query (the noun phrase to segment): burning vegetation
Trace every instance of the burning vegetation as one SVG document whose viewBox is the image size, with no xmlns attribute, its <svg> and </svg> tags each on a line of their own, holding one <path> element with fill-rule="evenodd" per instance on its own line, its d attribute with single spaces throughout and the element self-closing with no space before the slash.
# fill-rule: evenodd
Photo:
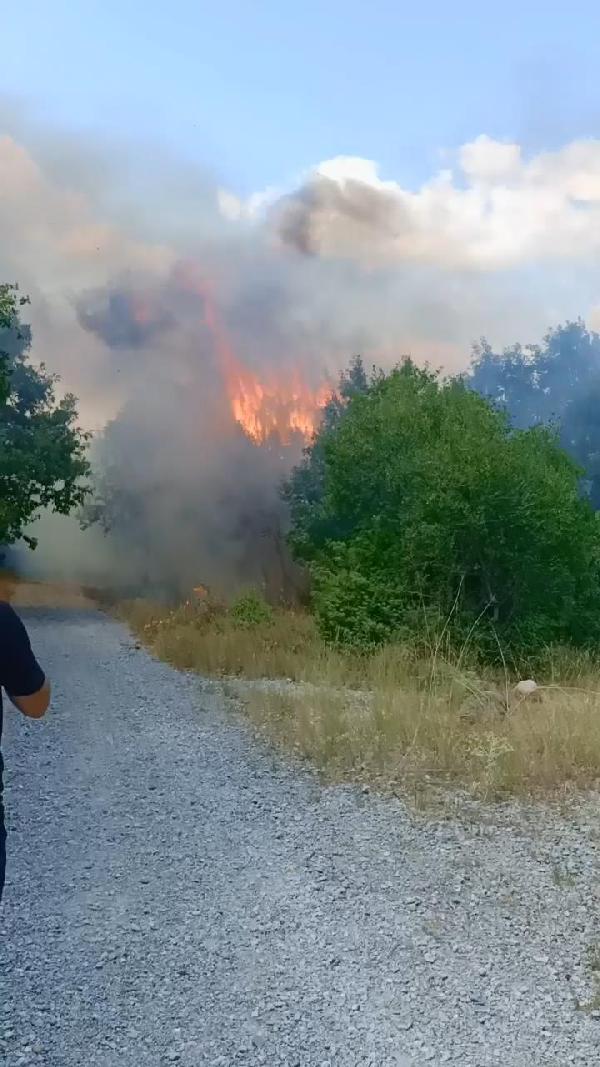
<svg viewBox="0 0 600 1067">
<path fill-rule="evenodd" d="M 237 351 L 220 309 L 214 285 L 194 263 L 182 262 L 177 266 L 163 291 L 124 287 L 103 293 L 86 294 L 79 307 L 79 320 L 84 327 L 99 335 L 113 350 L 137 349 L 166 340 L 180 327 L 182 313 L 188 320 L 197 318 L 198 334 L 197 368 L 200 377 L 207 362 L 212 363 L 228 404 L 231 417 L 251 441 L 260 446 L 268 442 L 290 447 L 299 440 L 304 443 L 310 441 L 320 420 L 322 411 L 334 392 L 329 375 L 323 372 L 321 381 L 314 385 L 307 379 L 306 368 L 312 360 L 300 357 L 290 362 L 288 353 L 280 353 L 280 362 L 269 361 L 257 371 Z"/>
<path fill-rule="evenodd" d="M 227 388 L 233 416 L 249 438 L 259 446 L 275 437 L 282 445 L 289 445 L 293 436 L 298 434 L 306 443 L 310 440 L 318 424 L 322 410 L 331 396 L 331 388 L 326 385 L 313 392 L 302 380 L 300 373 L 296 371 L 291 381 L 280 381 L 275 378 L 261 381 L 257 376 L 236 361 L 227 368 Z"/>
<path fill-rule="evenodd" d="M 181 594 L 201 583 L 225 595 L 245 585 L 259 586 L 271 600 L 296 599 L 303 586 L 301 571 L 292 564 L 285 542 L 287 514 L 280 492 L 282 483 L 313 436 L 333 391 L 327 371 L 316 372 L 313 361 L 276 346 L 266 323 L 263 332 L 270 358 L 256 358 L 257 338 L 228 293 L 217 295 L 218 283 L 194 262 L 180 262 L 162 285 L 128 281 L 116 289 L 86 294 L 77 308 L 81 324 L 101 338 L 111 351 L 118 373 L 132 376 L 140 355 L 144 362 L 143 377 L 134 388 L 127 388 L 127 401 L 94 446 L 95 498 L 86 511 L 89 521 L 99 522 L 116 550 L 115 557 L 128 559 L 127 588 Z"/>
<path fill-rule="evenodd" d="M 234 420 L 254 444 L 261 445 L 273 439 L 284 445 L 289 445 L 296 434 L 307 443 L 314 433 L 322 410 L 333 392 L 328 384 L 312 390 L 303 379 L 299 366 L 294 366 L 288 376 L 271 367 L 262 378 L 243 363 L 236 355 L 226 329 L 220 317 L 215 298 L 209 284 L 204 282 L 198 290 L 204 305 L 204 318 L 211 335 Z"/>
</svg>

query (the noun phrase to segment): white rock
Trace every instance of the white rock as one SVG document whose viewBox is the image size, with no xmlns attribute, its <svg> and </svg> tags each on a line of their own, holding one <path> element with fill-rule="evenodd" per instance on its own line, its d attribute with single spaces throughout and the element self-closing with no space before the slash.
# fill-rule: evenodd
<svg viewBox="0 0 600 1067">
<path fill-rule="evenodd" d="M 532 679 L 520 680 L 515 686 L 514 692 L 518 695 L 524 698 L 533 695 L 538 689 L 538 684 Z"/>
</svg>

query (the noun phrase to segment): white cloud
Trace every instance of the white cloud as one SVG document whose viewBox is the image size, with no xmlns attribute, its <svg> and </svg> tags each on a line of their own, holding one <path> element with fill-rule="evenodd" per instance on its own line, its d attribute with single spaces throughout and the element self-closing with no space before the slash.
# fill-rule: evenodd
<svg viewBox="0 0 600 1067">
<path fill-rule="evenodd" d="M 220 187 L 217 191 L 217 203 L 219 211 L 224 218 L 230 221 L 239 221 L 245 213 L 246 207 L 243 201 L 234 194 Z"/>
<path fill-rule="evenodd" d="M 374 161 L 343 156 L 318 164 L 298 187 L 274 205 L 276 224 L 284 242 L 321 257 L 349 259 L 376 266 L 423 262 L 448 269 L 494 270 L 531 264 L 545 260 L 581 260 L 600 252 L 600 140 L 574 141 L 557 151 L 543 153 L 526 160 L 518 144 L 504 143 L 482 136 L 457 151 L 454 168 L 441 171 L 413 192 L 394 181 L 382 181 Z"/>
</svg>

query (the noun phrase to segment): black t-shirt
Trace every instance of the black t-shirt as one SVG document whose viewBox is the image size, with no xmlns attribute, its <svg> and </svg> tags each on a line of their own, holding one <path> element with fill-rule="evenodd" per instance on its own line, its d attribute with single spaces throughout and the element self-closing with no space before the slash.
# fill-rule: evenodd
<svg viewBox="0 0 600 1067">
<path fill-rule="evenodd" d="M 45 677 L 32 651 L 30 642 L 25 626 L 10 604 L 0 601 L 0 684 L 10 696 L 29 696 L 39 691 L 44 683 Z M 3 764 L 2 755 L 0 750 L 0 810 L 1 810 L 3 779 Z M 1 742 L 3 719 L 2 694 L 0 689 L 0 740 Z"/>
</svg>

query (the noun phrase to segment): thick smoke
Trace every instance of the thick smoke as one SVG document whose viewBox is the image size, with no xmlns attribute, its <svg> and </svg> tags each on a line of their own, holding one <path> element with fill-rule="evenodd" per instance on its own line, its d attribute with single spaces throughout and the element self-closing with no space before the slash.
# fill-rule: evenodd
<svg viewBox="0 0 600 1067">
<path fill-rule="evenodd" d="M 291 414 L 282 398 L 282 382 L 294 396 L 314 395 L 360 351 L 366 361 L 390 365 L 406 353 L 454 371 L 467 365 L 471 343 L 485 333 L 495 346 L 538 339 L 553 322 L 592 313 L 599 300 L 594 262 L 600 249 L 600 141 L 577 142 L 559 151 L 524 160 L 518 147 L 481 138 L 459 150 L 452 167 L 414 191 L 380 179 L 373 163 L 346 158 L 323 164 L 299 181 L 296 188 L 242 202 L 207 176 L 180 165 L 146 167 L 120 153 L 80 146 L 35 132 L 9 135 L 0 139 L 0 279 L 17 280 L 32 297 L 33 358 L 43 359 L 80 398 L 82 421 L 97 433 L 93 453 L 102 522 L 80 535 L 75 522 L 55 526 L 45 517 L 40 546 L 31 562 L 38 569 L 136 588 L 184 590 L 201 583 L 227 591 L 247 583 L 265 584 L 273 596 L 297 583 L 282 546 L 285 517 L 278 493 L 279 482 L 302 449 L 301 433 L 273 436 L 259 446 L 238 426 L 232 395 L 258 382 L 273 420 Z"/>
<path fill-rule="evenodd" d="M 141 349 L 165 332 L 173 322 L 168 311 L 159 306 L 155 306 L 141 295 L 114 288 L 112 290 L 87 293 L 77 297 L 76 304 L 79 323 L 85 329 L 97 335 L 110 349 Z"/>
<path fill-rule="evenodd" d="M 343 184 L 326 174 L 319 173 L 310 177 L 305 184 L 293 193 L 282 198 L 273 211 L 273 219 L 283 243 L 301 253 L 316 256 L 324 253 L 353 258 L 357 249 L 364 263 L 375 260 L 402 240 L 407 245 L 417 236 L 410 215 L 399 196 L 370 182 L 352 177 L 345 178 Z"/>
</svg>

